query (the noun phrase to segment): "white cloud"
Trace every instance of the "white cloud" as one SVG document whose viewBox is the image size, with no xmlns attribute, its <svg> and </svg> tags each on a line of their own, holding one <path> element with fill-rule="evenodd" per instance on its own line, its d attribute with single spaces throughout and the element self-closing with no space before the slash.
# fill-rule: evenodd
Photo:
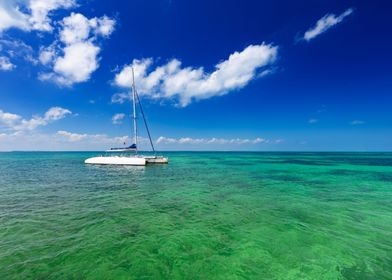
<svg viewBox="0 0 392 280">
<path fill-rule="evenodd" d="M 4 56 L 0 56 L 0 70 L 5 71 L 10 71 L 15 68 L 15 65 L 10 62 L 9 58 Z"/>
<path fill-rule="evenodd" d="M 60 130 L 53 134 L 45 134 L 37 131 L 25 130 L 21 131 L 17 131 L 9 133 L 0 133 L 0 151 L 21 150 L 79 150 L 77 151 L 84 150 L 88 151 L 95 150 L 105 150 L 112 147 L 122 146 L 124 142 L 129 143 L 130 141 L 129 136 L 113 137 L 103 134 L 96 134 L 76 133 Z M 142 144 L 147 143 L 147 139 L 139 138 L 139 140 Z"/>
<path fill-rule="evenodd" d="M 307 41 L 309 41 L 313 39 L 321 34 L 325 32 L 337 24 L 343 21 L 345 18 L 353 13 L 353 9 L 349 7 L 345 12 L 338 16 L 334 14 L 328 14 L 323 17 L 317 21 L 316 25 L 311 28 L 304 33 L 303 39 Z"/>
<path fill-rule="evenodd" d="M 72 114 L 72 112 L 70 110 L 59 107 L 52 107 L 45 113 L 44 118 L 47 121 L 53 121 L 61 119 L 70 114 Z"/>
<path fill-rule="evenodd" d="M 9 133 L 0 133 L 0 140 L 4 140 L 9 139 L 12 137 L 20 135 L 21 132 L 19 131 L 15 131 L 17 132 Z"/>
<path fill-rule="evenodd" d="M 31 14 L 29 18 L 29 22 L 32 28 L 32 29 L 42 31 L 52 31 L 51 20 L 48 15 L 51 11 L 59 9 L 67 9 L 75 6 L 75 0 L 29 0 L 29 9 L 31 10 Z"/>
<path fill-rule="evenodd" d="M 1 109 L 0 112 L 0 124 L 7 126 L 11 126 L 17 122 L 19 122 L 22 118 L 22 117 L 16 114 L 4 112 Z"/>
<path fill-rule="evenodd" d="M 117 93 L 113 95 L 112 95 L 111 99 L 111 103 L 117 103 L 122 104 L 126 101 L 131 100 L 131 94 L 127 93 Z"/>
<path fill-rule="evenodd" d="M 58 131 L 57 134 L 58 135 L 63 137 L 69 141 L 72 142 L 78 142 L 82 140 L 87 138 L 90 135 L 86 134 L 83 134 L 73 133 L 66 131 Z"/>
<path fill-rule="evenodd" d="M 10 28 L 17 28 L 26 31 L 34 30 L 43 31 L 52 31 L 52 22 L 48 15 L 53 11 L 59 9 L 67 9 L 75 6 L 76 4 L 74 0 L 26 0 L 22 1 L 14 0 L 0 1 L 0 32 L 4 31 Z"/>
<path fill-rule="evenodd" d="M 5 150 L 77 150 L 79 151 L 84 150 L 88 151 L 95 150 L 105 150 L 111 147 L 120 147 L 128 145 L 132 142 L 132 138 L 126 135 L 117 137 L 113 137 L 105 134 L 99 134 L 77 133 L 64 130 L 60 130 L 53 134 L 44 134 L 34 130 L 23 130 L 7 133 L 0 133 L 0 151 Z M 187 137 L 179 138 L 159 137 L 156 142 L 162 149 L 202 149 L 214 149 L 221 150 L 232 149 L 236 150 L 246 148 L 257 149 L 260 143 L 273 145 L 279 143 L 284 140 L 279 139 L 274 141 L 261 138 L 251 138 L 253 139 L 239 138 L 228 139 L 222 138 L 193 138 Z M 143 150 L 150 150 L 148 138 L 138 137 L 139 148 Z"/>
<path fill-rule="evenodd" d="M 33 31 L 52 32 L 54 29 L 59 30 L 59 36 L 48 48 L 41 45 L 38 60 L 30 53 L 24 55 L 24 59 L 34 64 L 40 63 L 48 68 L 37 76 L 40 80 L 51 81 L 63 86 L 72 86 L 73 84 L 86 81 L 90 79 L 91 75 L 99 66 L 99 59 L 98 55 L 100 51 L 98 37 L 107 38 L 114 30 L 116 21 L 105 15 L 101 17 L 95 17 L 90 19 L 79 13 L 73 13 L 59 21 L 52 21 L 55 10 L 64 9 L 69 9 L 77 6 L 76 0 L 0 0 L 0 34 L 10 28 L 17 28 L 26 31 Z M 1 56 L 0 69 L 8 71 L 12 69 L 13 65 L 9 60 L 13 54 L 22 52 L 19 48 L 13 48 L 8 56 Z"/>
<path fill-rule="evenodd" d="M 33 116 L 31 119 L 27 120 L 23 119 L 19 124 L 17 124 L 12 127 L 11 128 L 15 130 L 33 130 L 40 126 L 44 126 L 48 124 L 48 121 L 41 117 L 37 116 Z"/>
<path fill-rule="evenodd" d="M 365 122 L 361 120 L 354 120 L 349 123 L 352 125 L 360 125 L 365 124 Z"/>
<path fill-rule="evenodd" d="M 155 68 L 152 71 L 148 71 L 154 62 L 151 58 L 139 60 L 135 59 L 131 65 L 126 65 L 115 77 L 115 84 L 121 87 L 130 88 L 132 84 L 132 67 L 134 68 L 135 78 L 137 88 L 140 94 L 148 96 L 152 98 L 167 99 L 173 99 L 177 100 L 180 106 L 187 106 L 194 100 L 208 99 L 214 96 L 222 96 L 233 90 L 240 89 L 247 85 L 252 79 L 257 78 L 262 72 L 267 73 L 269 69 L 276 59 L 278 48 L 271 45 L 263 44 L 257 45 L 250 45 L 242 51 L 231 54 L 228 59 L 215 65 L 215 70 L 210 73 L 205 72 L 203 68 L 181 67 L 182 62 L 174 58 L 166 64 Z"/>
<path fill-rule="evenodd" d="M 60 40 L 65 44 L 69 45 L 71 44 L 85 41 L 89 37 L 91 28 L 89 20 L 83 15 L 79 13 L 72 13 L 70 16 L 66 17 L 62 20 L 62 29 L 60 32 Z"/>
<path fill-rule="evenodd" d="M 17 5 L 17 1 L 11 1 L 13 0 L 9 1 L 0 1 L 0 33 L 5 30 L 11 28 L 18 28 L 24 30 L 29 30 L 30 28 L 28 21 L 28 15 L 25 14 L 21 12 L 19 7 Z"/>
<path fill-rule="evenodd" d="M 314 118 L 312 118 L 308 120 L 308 123 L 313 124 L 317 123 L 319 120 Z"/>
<path fill-rule="evenodd" d="M 54 72 L 50 73 L 44 74 L 40 76 L 41 80 L 51 80 L 55 82 L 60 85 L 70 86 L 75 83 L 83 82 L 89 80 L 91 75 L 98 67 L 97 55 L 101 49 L 90 42 L 79 42 L 68 46 L 64 48 L 64 56 L 58 57 L 55 61 L 53 69 Z"/>
<path fill-rule="evenodd" d="M 15 68 L 15 63 L 22 59 L 31 63 L 36 64 L 37 60 L 33 56 L 34 52 L 32 47 L 19 40 L 11 39 L 13 40 L 1 38 L 0 41 L 0 54 L 1 59 L 0 64 L 0 68 L 3 70 L 11 70 Z"/>
<path fill-rule="evenodd" d="M 17 55 L 21 53 L 23 55 L 29 54 L 33 52 L 33 48 L 22 41 L 17 39 L 4 39 L 5 36 L 0 39 L 0 48 L 1 50 L 6 52 L 12 57 Z M 16 50 L 17 51 L 19 52 L 17 54 Z"/>
<path fill-rule="evenodd" d="M 40 126 L 44 126 L 48 124 L 61 119 L 73 113 L 70 110 L 59 107 L 52 107 L 45 113 L 43 117 L 37 115 L 32 117 L 32 118 L 27 120 L 21 117 L 20 115 L 4 112 L 0 109 L 0 124 L 8 129 L 20 131 L 18 130 L 33 130 Z"/>
<path fill-rule="evenodd" d="M 53 67 L 51 72 L 42 73 L 38 76 L 42 80 L 49 80 L 63 86 L 71 86 L 76 83 L 84 82 L 90 79 L 91 75 L 99 66 L 99 60 L 98 56 L 100 49 L 96 42 L 99 36 L 108 37 L 114 29 L 115 21 L 106 17 L 88 19 L 83 15 L 79 13 L 73 13 L 62 20 L 60 34 L 60 42 L 57 44 L 62 44 L 64 47 L 56 46 L 62 49 L 63 56 L 57 56 L 54 50 L 55 44 L 48 48 L 43 48 L 41 52 L 42 57 L 41 61 L 44 65 L 53 62 Z"/>
<path fill-rule="evenodd" d="M 41 47 L 39 53 L 39 60 L 41 64 L 46 65 L 52 63 L 56 55 L 55 45 L 51 45 L 48 47 Z"/>
<path fill-rule="evenodd" d="M 99 18 L 94 18 L 90 20 L 90 24 L 96 34 L 106 37 L 111 35 L 110 34 L 114 31 L 115 22 L 116 24 L 115 20 L 110 18 L 105 15 L 103 17 Z"/>
<path fill-rule="evenodd" d="M 61 136 L 63 140 L 71 142 L 79 142 L 81 141 L 96 142 L 108 144 L 123 144 L 123 143 L 128 141 L 129 140 L 129 136 L 114 137 L 107 136 L 106 134 L 84 134 L 74 133 L 62 130 L 57 132 L 56 135 Z"/>
<path fill-rule="evenodd" d="M 124 119 L 125 115 L 126 114 L 120 113 L 115 114 L 112 118 L 112 123 L 116 125 L 119 124 L 121 124 L 123 119 Z"/>
<path fill-rule="evenodd" d="M 236 144 L 240 145 L 245 144 L 251 144 L 268 143 L 271 141 L 266 139 L 258 137 L 253 139 L 235 138 L 231 139 L 219 138 L 191 138 L 191 137 L 173 138 L 160 136 L 156 141 L 157 144 Z"/>
<path fill-rule="evenodd" d="M 50 67 L 51 71 L 47 71 L 39 74 L 39 79 L 53 81 L 59 85 L 70 86 L 76 83 L 87 81 L 91 75 L 99 66 L 99 60 L 98 56 L 100 49 L 97 43 L 98 37 L 108 37 L 114 30 L 115 20 L 105 16 L 99 18 L 95 17 L 90 19 L 79 13 L 71 13 L 71 15 L 64 18 L 56 26 L 60 26 L 59 39 L 48 47 L 41 47 L 39 53 L 39 63 Z M 10 28 L 16 28 L 28 31 L 35 30 L 49 32 L 53 31 L 54 27 L 51 17 L 53 11 L 60 9 L 68 9 L 76 6 L 76 0 L 0 0 L 0 33 Z M 13 65 L 9 61 L 9 57 L 2 56 L 0 63 L 0 70 L 11 70 Z M 38 61 L 30 53 L 25 55 L 25 59 L 37 65 Z M 11 52 L 19 52 L 21 51 L 17 48 Z"/>
</svg>

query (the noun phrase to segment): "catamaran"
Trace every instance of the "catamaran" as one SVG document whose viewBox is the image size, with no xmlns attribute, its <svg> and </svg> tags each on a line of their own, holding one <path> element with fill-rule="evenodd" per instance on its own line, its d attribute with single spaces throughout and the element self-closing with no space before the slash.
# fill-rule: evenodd
<svg viewBox="0 0 392 280">
<path fill-rule="evenodd" d="M 156 154 L 156 150 L 155 150 L 149 129 L 140 99 L 136 89 L 134 75 L 134 71 L 132 67 L 132 93 L 133 125 L 133 144 L 127 147 L 115 148 L 111 148 L 105 151 L 110 154 L 103 155 L 86 159 L 84 163 L 89 164 L 114 165 L 128 165 L 143 166 L 147 164 L 164 164 L 168 163 L 168 158 Z M 138 103 L 141 115 L 142 115 L 149 140 L 153 153 L 153 155 L 144 155 L 138 154 L 138 142 L 136 108 L 136 103 Z"/>
</svg>

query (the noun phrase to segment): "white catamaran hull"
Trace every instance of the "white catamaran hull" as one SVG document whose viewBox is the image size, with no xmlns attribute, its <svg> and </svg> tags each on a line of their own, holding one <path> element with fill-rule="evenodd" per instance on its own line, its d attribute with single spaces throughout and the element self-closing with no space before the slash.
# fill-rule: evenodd
<svg viewBox="0 0 392 280">
<path fill-rule="evenodd" d="M 134 157 L 114 156 L 102 156 L 100 157 L 94 157 L 86 159 L 85 162 L 87 164 L 111 165 L 125 165 L 142 166 L 146 165 L 146 159 L 141 157 Z"/>
<path fill-rule="evenodd" d="M 152 155 L 148 156 L 138 155 L 137 153 L 138 149 L 138 145 L 136 109 L 136 102 L 138 102 L 140 109 L 145 125 L 149 138 L 152 149 L 155 155 L 155 150 L 144 114 L 142 106 L 138 95 L 136 90 L 134 78 L 134 72 L 132 67 L 132 91 L 133 123 L 133 135 L 134 139 L 133 144 L 127 147 L 119 148 L 112 148 L 106 151 L 112 153 L 121 153 L 134 152 L 135 154 L 134 156 L 130 156 L 120 155 L 93 157 L 85 160 L 86 164 L 114 165 L 128 165 L 143 166 L 147 164 L 167 164 L 169 159 L 162 156 Z"/>
<path fill-rule="evenodd" d="M 168 162 L 168 158 L 161 156 L 144 156 L 145 160 L 146 160 L 147 164 L 167 164 Z"/>
</svg>

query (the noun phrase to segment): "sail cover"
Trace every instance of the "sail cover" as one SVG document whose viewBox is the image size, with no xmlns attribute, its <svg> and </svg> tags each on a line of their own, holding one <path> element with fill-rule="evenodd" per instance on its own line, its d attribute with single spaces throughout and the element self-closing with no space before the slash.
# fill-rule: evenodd
<svg viewBox="0 0 392 280">
<path fill-rule="evenodd" d="M 106 150 L 112 152 L 117 152 L 132 151 L 136 151 L 137 149 L 137 148 L 136 144 L 133 144 L 128 147 L 114 148 L 110 148 L 110 150 Z"/>
</svg>

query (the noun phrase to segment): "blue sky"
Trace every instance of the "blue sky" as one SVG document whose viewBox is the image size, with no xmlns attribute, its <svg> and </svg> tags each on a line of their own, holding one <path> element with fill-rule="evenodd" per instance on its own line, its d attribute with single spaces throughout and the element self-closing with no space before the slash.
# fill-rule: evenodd
<svg viewBox="0 0 392 280">
<path fill-rule="evenodd" d="M 137 84 L 156 145 L 160 150 L 359 150 L 367 151 L 392 150 L 392 54 L 392 43 L 389 1 L 216 1 L 136 0 L 132 1 L 32 0 L 28 1 L 8 0 L 0 2 L 0 125 L 0 150 L 100 150 L 130 142 L 130 66 L 135 68 Z M 141 128 L 141 146 L 146 147 L 145 131 Z"/>
</svg>

